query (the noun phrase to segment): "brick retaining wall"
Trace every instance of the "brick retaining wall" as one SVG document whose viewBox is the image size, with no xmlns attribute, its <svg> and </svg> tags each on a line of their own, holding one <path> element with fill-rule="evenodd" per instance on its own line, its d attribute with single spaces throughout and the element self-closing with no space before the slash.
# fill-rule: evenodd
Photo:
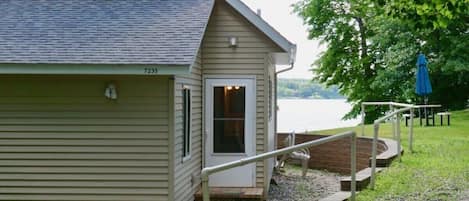
<svg viewBox="0 0 469 201">
<path fill-rule="evenodd" d="M 330 142 L 313 147 L 310 148 L 311 156 L 309 163 L 309 167 L 315 169 L 325 169 L 331 172 L 336 172 L 348 175 L 350 174 L 350 138 L 346 138 L 331 142 Z M 369 167 L 369 160 L 371 156 L 372 142 L 372 138 L 357 138 L 357 171 L 364 169 Z M 296 134 L 295 144 L 298 144 L 309 141 L 325 137 L 328 135 L 304 134 Z M 283 140 L 289 135 L 285 133 L 280 133 L 277 135 L 278 139 L 278 148 L 283 148 Z M 378 154 L 384 152 L 387 148 L 383 141 L 378 141 Z"/>
</svg>

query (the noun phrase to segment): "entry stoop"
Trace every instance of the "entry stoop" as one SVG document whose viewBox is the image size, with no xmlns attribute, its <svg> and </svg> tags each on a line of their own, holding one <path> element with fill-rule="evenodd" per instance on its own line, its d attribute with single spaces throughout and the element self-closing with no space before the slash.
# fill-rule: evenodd
<svg viewBox="0 0 469 201">
<path fill-rule="evenodd" d="M 210 200 L 213 201 L 242 201 L 240 200 L 247 201 L 262 201 L 263 199 L 264 189 L 262 188 L 251 188 L 229 187 L 210 187 Z M 195 195 L 196 201 L 202 201 L 202 189 L 200 188 L 196 193 Z"/>
</svg>

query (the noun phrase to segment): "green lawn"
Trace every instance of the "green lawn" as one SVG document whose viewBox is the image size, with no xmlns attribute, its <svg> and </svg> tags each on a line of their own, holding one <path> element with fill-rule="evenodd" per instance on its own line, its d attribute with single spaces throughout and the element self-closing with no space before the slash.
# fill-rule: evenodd
<svg viewBox="0 0 469 201">
<path fill-rule="evenodd" d="M 408 129 L 401 123 L 401 131 L 402 143 L 405 153 L 402 159 L 402 163 L 394 161 L 391 167 L 387 169 L 378 175 L 375 190 L 365 190 L 358 195 L 357 200 L 398 200 L 407 201 L 413 200 L 417 201 L 430 200 L 469 200 L 469 110 L 461 111 L 452 112 L 451 126 L 439 126 L 439 118 L 437 119 L 438 126 L 432 127 L 420 127 L 417 123 L 414 129 L 414 153 L 409 153 L 408 148 Z M 380 128 L 380 137 L 392 138 L 391 128 L 389 124 L 383 124 Z M 313 133 L 328 134 L 333 134 L 352 129 L 360 133 L 360 127 L 318 131 Z M 366 136 L 372 136 L 372 125 L 366 125 Z"/>
</svg>

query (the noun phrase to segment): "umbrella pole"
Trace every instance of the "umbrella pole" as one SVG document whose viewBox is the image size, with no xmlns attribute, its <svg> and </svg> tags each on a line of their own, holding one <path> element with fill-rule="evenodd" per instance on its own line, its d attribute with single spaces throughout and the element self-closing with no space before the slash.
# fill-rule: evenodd
<svg viewBox="0 0 469 201">
<path fill-rule="evenodd" d="M 428 97 L 426 96 L 424 96 L 424 106 L 425 104 L 424 109 L 424 111 L 426 126 L 429 126 L 428 116 L 426 108 L 427 108 L 426 106 L 428 103 Z"/>
</svg>

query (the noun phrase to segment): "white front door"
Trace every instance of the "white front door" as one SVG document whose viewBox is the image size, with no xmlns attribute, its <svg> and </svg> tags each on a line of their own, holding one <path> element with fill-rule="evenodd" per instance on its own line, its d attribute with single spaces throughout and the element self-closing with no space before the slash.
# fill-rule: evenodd
<svg viewBox="0 0 469 201">
<path fill-rule="evenodd" d="M 256 112 L 255 101 L 255 79 L 205 79 L 205 128 L 206 132 L 205 147 L 205 167 L 217 165 L 255 155 L 255 116 Z M 211 175 L 209 179 L 209 186 L 226 187 L 255 187 L 255 163 L 239 167 L 227 170 Z"/>
</svg>

